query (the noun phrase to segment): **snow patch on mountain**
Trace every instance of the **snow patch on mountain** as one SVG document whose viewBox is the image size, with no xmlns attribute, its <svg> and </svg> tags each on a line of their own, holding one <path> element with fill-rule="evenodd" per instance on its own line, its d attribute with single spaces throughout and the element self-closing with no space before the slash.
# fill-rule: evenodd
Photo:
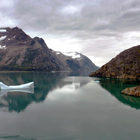
<svg viewBox="0 0 140 140">
<path fill-rule="evenodd" d="M 62 52 L 63 54 L 70 57 L 74 59 L 76 59 L 81 57 L 80 53 L 76 52 Z"/>
<path fill-rule="evenodd" d="M 58 55 L 63 55 L 73 58 L 71 59 L 76 59 L 81 58 L 81 57 L 80 53 L 76 52 L 62 52 L 62 53 L 58 51 L 51 51 L 54 52 Z"/>
<path fill-rule="evenodd" d="M 0 44 L 0 49 L 6 49 L 6 44 L 5 46 L 1 46 Z"/>
<path fill-rule="evenodd" d="M 0 41 L 4 40 L 7 36 L 1 36 L 0 39 Z"/>
<path fill-rule="evenodd" d="M 6 32 L 6 29 L 0 29 L 0 32 Z"/>
<path fill-rule="evenodd" d="M 56 54 L 60 54 L 60 52 L 56 52 Z"/>
</svg>

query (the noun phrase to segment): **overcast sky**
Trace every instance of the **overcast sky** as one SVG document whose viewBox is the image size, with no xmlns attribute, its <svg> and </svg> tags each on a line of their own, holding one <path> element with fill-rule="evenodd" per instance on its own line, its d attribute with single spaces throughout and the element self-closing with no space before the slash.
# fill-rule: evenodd
<svg viewBox="0 0 140 140">
<path fill-rule="evenodd" d="M 32 37 L 38 36 L 43 38 L 50 49 L 63 52 L 73 51 L 77 51 L 89 57 L 96 65 L 101 66 L 106 63 L 115 56 L 122 51 L 133 46 L 140 44 L 140 0 L 0 0 L 0 27 L 14 27 L 16 26 L 22 29 L 29 35 Z"/>
</svg>

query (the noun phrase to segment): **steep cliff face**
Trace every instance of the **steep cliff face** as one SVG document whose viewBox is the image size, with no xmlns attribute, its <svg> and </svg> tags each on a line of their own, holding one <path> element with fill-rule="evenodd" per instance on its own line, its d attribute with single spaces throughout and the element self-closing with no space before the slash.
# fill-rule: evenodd
<svg viewBox="0 0 140 140">
<path fill-rule="evenodd" d="M 54 52 L 53 50 L 49 49 L 43 39 L 38 37 L 32 38 L 28 35 L 22 30 L 17 27 L 13 28 L 0 28 L 0 70 L 18 70 L 47 71 L 83 71 L 88 70 L 92 71 L 97 70 L 95 65 L 95 68 L 95 69 L 90 65 L 94 65 L 92 62 L 86 67 L 83 66 L 80 62 L 75 59 L 68 57 L 65 54 L 61 57 Z"/>
<path fill-rule="evenodd" d="M 101 77 L 118 78 L 140 78 L 140 45 L 133 47 L 122 52 L 114 58 L 109 62 L 101 67 L 100 69 L 95 72 L 92 73 L 88 76 L 95 77 Z"/>
</svg>

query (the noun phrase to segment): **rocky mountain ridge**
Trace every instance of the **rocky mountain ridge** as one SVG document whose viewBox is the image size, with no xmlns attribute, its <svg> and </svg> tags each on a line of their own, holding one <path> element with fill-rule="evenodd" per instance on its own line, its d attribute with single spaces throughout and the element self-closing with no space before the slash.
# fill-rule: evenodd
<svg viewBox="0 0 140 140">
<path fill-rule="evenodd" d="M 97 71 L 90 74 L 89 76 L 92 77 L 100 77 L 117 78 L 136 78 L 140 79 L 140 45 L 136 46 L 135 46 L 129 49 L 125 50 L 118 55 L 110 61 L 104 65 L 98 70 Z"/>
<path fill-rule="evenodd" d="M 36 37 L 32 38 L 28 35 L 22 30 L 17 27 L 13 27 L 15 28 L 0 28 L 0 71 L 5 70 L 9 71 L 13 70 L 15 71 L 19 70 L 32 71 L 94 71 L 98 69 L 98 68 L 90 59 L 83 55 L 79 53 L 80 59 L 74 58 L 72 58 L 72 57 L 62 53 L 58 54 L 59 53 L 54 51 L 50 49 L 49 49 L 45 42 L 42 38 Z"/>
</svg>

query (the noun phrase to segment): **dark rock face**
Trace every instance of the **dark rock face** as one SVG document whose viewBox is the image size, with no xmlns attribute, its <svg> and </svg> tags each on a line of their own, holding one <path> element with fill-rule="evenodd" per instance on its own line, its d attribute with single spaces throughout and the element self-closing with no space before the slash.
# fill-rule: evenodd
<svg viewBox="0 0 140 140">
<path fill-rule="evenodd" d="M 76 59 L 73 59 L 64 55 L 60 56 L 56 54 L 53 50 L 49 49 L 43 39 L 38 37 L 32 38 L 29 36 L 23 31 L 17 27 L 13 28 L 0 28 L 0 71 L 5 70 L 9 71 L 11 70 L 18 71 L 16 70 L 33 71 L 89 71 L 87 70 L 93 71 L 97 70 L 97 68 L 87 57 L 89 63 L 85 68 L 83 64 L 84 60 L 85 62 L 84 58 L 82 63 Z"/>
<path fill-rule="evenodd" d="M 95 72 L 92 73 L 88 76 L 95 77 L 101 77 L 118 78 L 136 78 L 140 79 L 140 45 L 133 47 L 122 52 L 114 58 L 109 62 L 101 67 L 100 69 Z"/>
</svg>

